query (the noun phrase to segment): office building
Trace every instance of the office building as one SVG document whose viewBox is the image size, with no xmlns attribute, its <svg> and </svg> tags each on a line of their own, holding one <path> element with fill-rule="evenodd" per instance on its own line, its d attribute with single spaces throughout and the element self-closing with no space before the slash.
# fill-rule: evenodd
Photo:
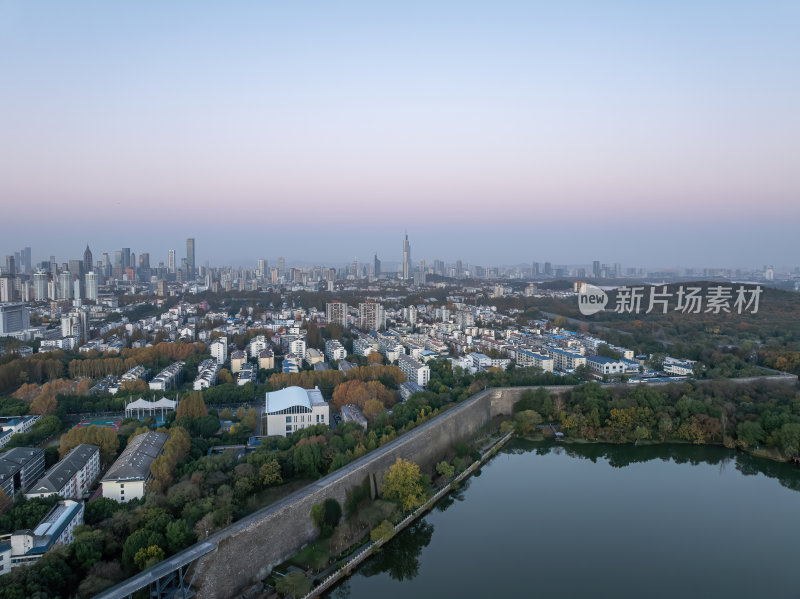
<svg viewBox="0 0 800 599">
<path fill-rule="evenodd" d="M 195 252 L 195 238 L 187 238 L 186 243 L 186 264 L 190 275 L 195 275 L 196 260 Z"/>
<path fill-rule="evenodd" d="M 0 336 L 4 336 L 24 331 L 30 328 L 29 308 L 24 304 L 18 303 L 6 303 L 0 305 Z"/>
<path fill-rule="evenodd" d="M 168 252 L 168 273 L 174 274 L 176 271 L 175 250 L 171 248 Z"/>
<path fill-rule="evenodd" d="M 92 271 L 86 273 L 85 280 L 86 300 L 98 301 L 99 290 L 98 277 L 96 272 Z"/>
<path fill-rule="evenodd" d="M 406 280 L 412 277 L 411 254 L 410 243 L 406 232 L 405 238 L 403 242 L 402 263 L 402 270 L 401 275 L 402 279 Z"/>
</svg>

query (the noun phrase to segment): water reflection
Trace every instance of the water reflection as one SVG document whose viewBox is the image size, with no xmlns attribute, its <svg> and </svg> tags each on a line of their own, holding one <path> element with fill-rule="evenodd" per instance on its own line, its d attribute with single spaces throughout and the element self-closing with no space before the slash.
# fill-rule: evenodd
<svg viewBox="0 0 800 599">
<path fill-rule="evenodd" d="M 594 463 L 605 461 L 614 468 L 624 468 L 633 464 L 644 463 L 655 460 L 695 465 L 705 464 L 718 465 L 722 471 L 732 464 L 738 471 L 747 476 L 760 475 L 775 479 L 784 487 L 794 490 L 800 490 L 800 470 L 794 465 L 756 457 L 737 451 L 715 446 L 675 445 L 670 444 L 641 446 L 597 444 L 558 444 L 551 442 L 540 442 L 521 440 L 514 440 L 505 447 L 503 453 L 520 454 L 533 452 L 537 455 L 554 454 L 589 460 Z"/>
<path fill-rule="evenodd" d="M 418 575 L 420 566 L 419 557 L 423 548 L 429 546 L 435 527 L 424 520 L 419 520 L 382 547 L 381 551 L 366 561 L 359 571 L 366 577 L 377 575 L 386 572 L 393 580 L 402 581 L 408 579 L 412 579 Z"/>
</svg>

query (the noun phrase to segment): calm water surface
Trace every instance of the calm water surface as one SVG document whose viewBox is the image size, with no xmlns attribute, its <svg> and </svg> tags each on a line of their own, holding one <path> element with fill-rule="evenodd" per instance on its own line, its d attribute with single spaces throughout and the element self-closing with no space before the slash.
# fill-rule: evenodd
<svg viewBox="0 0 800 599">
<path fill-rule="evenodd" d="M 636 598 L 713 597 L 728 598 L 800 598 L 800 469 L 744 456 L 721 448 L 677 446 L 630 447 L 608 446 L 569 446 L 513 441 L 460 489 L 441 501 L 432 512 L 401 534 L 327 595 L 334 598 L 515 597 L 547 596 Z"/>
</svg>

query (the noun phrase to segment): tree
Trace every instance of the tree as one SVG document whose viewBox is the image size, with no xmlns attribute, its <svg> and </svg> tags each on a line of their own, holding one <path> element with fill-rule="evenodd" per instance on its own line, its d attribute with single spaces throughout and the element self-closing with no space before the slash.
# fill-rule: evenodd
<svg viewBox="0 0 800 599">
<path fill-rule="evenodd" d="M 368 364 L 375 364 L 382 365 L 384 360 L 383 356 L 378 352 L 372 351 L 367 357 Z"/>
<path fill-rule="evenodd" d="M 165 555 L 163 549 L 155 544 L 138 550 L 134 557 L 134 562 L 140 570 L 144 570 L 156 564 L 164 559 Z"/>
<path fill-rule="evenodd" d="M 384 520 L 370 531 L 370 540 L 374 542 L 386 542 L 394 535 L 394 527 L 388 520 Z"/>
<path fill-rule="evenodd" d="M 380 400 L 376 399 L 369 399 L 365 404 L 363 410 L 364 415 L 371 423 L 379 415 L 385 412 L 385 409 L 383 404 Z"/>
<path fill-rule="evenodd" d="M 33 414 L 47 415 L 54 414 L 58 408 L 58 404 L 55 396 L 46 393 L 42 393 L 35 398 L 31 404 L 30 411 Z"/>
<path fill-rule="evenodd" d="M 95 445 L 100 447 L 100 452 L 104 461 L 110 461 L 115 457 L 119 447 L 119 439 L 116 431 L 109 427 L 90 425 L 92 426 L 71 429 L 61 436 L 59 444 L 59 456 L 62 458 L 72 449 L 82 444 L 86 444 Z"/>
<path fill-rule="evenodd" d="M 175 553 L 188 546 L 196 540 L 196 536 L 194 532 L 187 522 L 181 519 L 168 523 L 165 530 L 165 536 L 168 548 L 171 553 Z"/>
<path fill-rule="evenodd" d="M 340 521 L 342 513 L 341 507 L 337 500 L 330 498 L 326 498 L 322 503 L 316 504 L 312 507 L 311 514 L 311 518 L 321 537 L 326 538 L 332 535 L 333 531 Z"/>
<path fill-rule="evenodd" d="M 193 419 L 202 417 L 207 415 L 208 412 L 201 392 L 191 392 L 178 403 L 176 414 L 176 419 L 185 418 Z"/>
<path fill-rule="evenodd" d="M 392 465 L 384 476 L 382 493 L 385 498 L 399 504 L 404 511 L 410 511 L 422 504 L 425 499 L 422 483 L 422 476 L 418 465 L 402 458 L 397 458 L 396 462 Z"/>
<path fill-rule="evenodd" d="M 452 478 L 455 473 L 455 468 L 450 464 L 446 461 L 440 461 L 436 466 L 436 472 L 440 475 L 447 479 Z"/>
<path fill-rule="evenodd" d="M 766 439 L 766 433 L 758 422 L 750 421 L 746 421 L 739 424 L 736 429 L 737 438 L 740 444 L 741 445 L 746 448 L 757 446 Z"/>
<path fill-rule="evenodd" d="M 259 470 L 259 475 L 262 485 L 267 486 L 271 486 L 281 484 L 283 481 L 282 476 L 281 467 L 278 461 L 273 458 L 261 466 Z"/>
<path fill-rule="evenodd" d="M 294 598 L 305 596 L 311 590 L 312 586 L 311 580 L 302 571 L 293 571 L 277 581 L 276 586 L 277 592 L 285 596 Z"/>
</svg>

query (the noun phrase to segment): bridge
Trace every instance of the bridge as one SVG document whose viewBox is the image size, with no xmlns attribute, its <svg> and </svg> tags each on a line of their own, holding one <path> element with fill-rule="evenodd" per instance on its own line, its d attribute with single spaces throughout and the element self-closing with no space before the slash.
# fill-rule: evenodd
<svg viewBox="0 0 800 599">
<path fill-rule="evenodd" d="M 149 588 L 148 598 L 153 599 L 189 599 L 195 596 L 195 591 L 191 587 L 197 569 L 204 556 L 217 548 L 217 544 L 206 541 L 196 544 L 170 557 L 139 574 L 97 595 L 94 599 L 120 599 L 124 598 L 133 599 L 133 594 L 142 589 Z M 187 578 L 191 570 L 191 578 Z"/>
</svg>

